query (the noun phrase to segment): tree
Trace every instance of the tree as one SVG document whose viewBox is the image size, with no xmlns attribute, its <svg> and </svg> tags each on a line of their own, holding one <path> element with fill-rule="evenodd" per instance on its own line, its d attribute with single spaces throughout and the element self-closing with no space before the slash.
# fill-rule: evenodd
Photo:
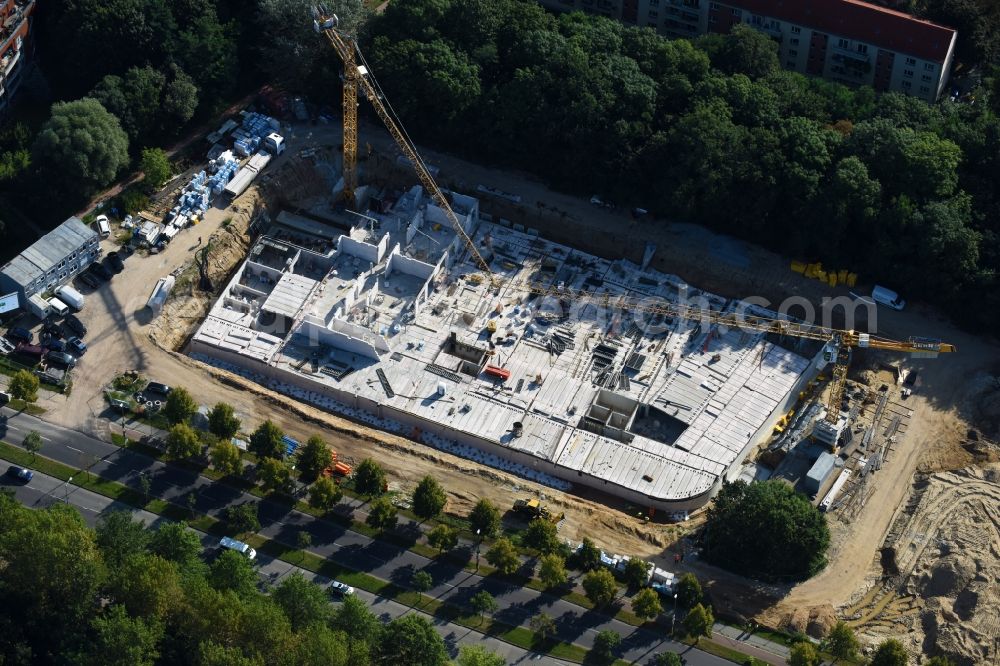
<svg viewBox="0 0 1000 666">
<path fill-rule="evenodd" d="M 325 442 L 319 437 L 314 435 L 310 437 L 299 451 L 297 459 L 297 466 L 301 473 L 302 477 L 309 480 L 316 479 L 324 469 L 331 465 L 331 454 Z"/>
<path fill-rule="evenodd" d="M 300 529 L 296 535 L 296 544 L 298 549 L 303 551 L 310 547 L 313 542 L 311 533 L 304 529 Z"/>
<path fill-rule="evenodd" d="M 370 458 L 365 458 L 357 468 L 354 475 L 355 483 L 355 488 L 359 494 L 372 498 L 384 494 L 386 487 L 386 476 L 384 471 L 378 463 Z"/>
<path fill-rule="evenodd" d="M 557 627 L 553 618 L 541 611 L 540 613 L 532 617 L 529 622 L 529 626 L 535 633 L 541 642 L 545 642 L 556 635 Z"/>
<path fill-rule="evenodd" d="M 131 617 L 122 605 L 111 605 L 103 614 L 95 616 L 92 622 L 94 633 L 94 643 L 91 648 L 92 653 L 99 657 L 99 663 L 109 666 L 154 666 L 160 655 L 158 644 L 163 634 L 163 625 L 155 622 L 148 622 L 138 617 Z"/>
<path fill-rule="evenodd" d="M 242 454 L 239 448 L 228 439 L 220 439 L 211 447 L 209 455 L 213 465 L 217 471 L 225 475 L 238 475 L 242 470 Z"/>
<path fill-rule="evenodd" d="M 585 537 L 578 550 L 576 551 L 575 558 L 578 568 L 584 571 L 588 571 L 596 569 L 600 566 L 601 560 L 600 561 L 601 551 L 589 538 Z"/>
<path fill-rule="evenodd" d="M 636 589 L 646 584 L 649 580 L 650 565 L 637 557 L 631 557 L 624 566 L 623 575 L 626 585 L 633 589 Z"/>
<path fill-rule="evenodd" d="M 429 590 L 433 587 L 433 578 L 429 572 L 421 570 L 414 573 L 411 579 L 411 587 L 418 592 L 425 592 Z"/>
<path fill-rule="evenodd" d="M 334 613 L 330 623 L 332 628 L 342 631 L 354 641 L 361 641 L 372 647 L 377 643 L 382 630 L 382 624 L 377 616 L 373 614 L 367 605 L 361 599 L 354 595 L 346 596 Z"/>
<path fill-rule="evenodd" d="M 291 471 L 288 465 L 284 461 L 268 457 L 259 461 L 257 468 L 257 477 L 261 482 L 264 493 L 283 492 L 288 490 L 291 479 Z"/>
<path fill-rule="evenodd" d="M 508 538 L 502 537 L 495 541 L 485 555 L 486 560 L 503 575 L 509 575 L 513 573 L 517 570 L 521 563 L 520 559 L 515 548 Z"/>
<path fill-rule="evenodd" d="M 600 607 L 611 603 L 617 597 L 618 587 L 614 577 L 611 572 L 606 569 L 602 568 L 587 573 L 583 581 L 583 586 L 587 597 L 594 605 Z"/>
<path fill-rule="evenodd" d="M 96 543 L 105 563 L 112 568 L 119 566 L 127 557 L 144 552 L 149 541 L 150 535 L 143 521 L 133 520 L 131 513 L 121 510 L 117 510 L 100 516 L 96 528 Z"/>
<path fill-rule="evenodd" d="M 456 666 L 505 666 L 508 662 L 502 655 L 492 652 L 481 646 L 475 645 L 464 645 L 459 647 L 459 654 L 458 658 L 455 662 Z"/>
<path fill-rule="evenodd" d="M 539 562 L 539 577 L 543 584 L 548 588 L 558 587 L 566 583 L 567 579 L 567 574 L 564 560 L 559 554 L 551 553 L 541 557 Z"/>
<path fill-rule="evenodd" d="M 683 622 L 687 635 L 697 638 L 704 636 L 711 638 L 714 621 L 714 617 L 711 609 L 699 603 L 690 609 Z"/>
<path fill-rule="evenodd" d="M 486 499 L 480 499 L 473 508 L 468 518 L 471 530 L 479 535 L 480 539 L 489 539 L 493 538 L 499 534 L 501 525 L 500 514 L 496 506 Z"/>
<path fill-rule="evenodd" d="M 240 597 L 248 597 L 256 594 L 259 577 L 251 560 L 233 550 L 224 549 L 212 563 L 208 577 L 209 583 L 216 589 L 221 591 L 230 590 L 236 593 Z"/>
<path fill-rule="evenodd" d="M 8 386 L 8 390 L 13 398 L 27 402 L 34 402 L 38 399 L 39 379 L 28 370 L 18 370 L 12 377 Z"/>
<path fill-rule="evenodd" d="M 172 389 L 167 397 L 162 410 L 164 415 L 170 423 L 175 424 L 185 422 L 197 412 L 198 406 L 194 399 L 187 390 L 182 387 L 178 387 Z"/>
<path fill-rule="evenodd" d="M 31 454 L 33 461 L 35 458 L 37 453 L 42 447 L 43 440 L 39 432 L 32 430 L 27 433 L 22 442 L 22 446 Z"/>
<path fill-rule="evenodd" d="M 447 496 L 444 490 L 436 480 L 429 476 L 425 476 L 419 483 L 413 494 L 413 510 L 416 515 L 425 520 L 437 517 L 445 507 Z"/>
<path fill-rule="evenodd" d="M 323 511 L 329 511 L 343 498 L 343 492 L 339 485 L 335 483 L 330 479 L 325 477 L 321 477 L 310 487 L 309 494 L 309 505 L 314 508 Z"/>
<path fill-rule="evenodd" d="M 470 606 L 480 617 L 480 625 L 486 614 L 492 614 L 496 612 L 499 607 L 497 602 L 493 596 L 486 590 L 481 590 L 473 595 L 470 600 Z"/>
<path fill-rule="evenodd" d="M 822 649 L 840 660 L 855 660 L 860 646 L 858 641 L 852 629 L 844 621 L 838 621 L 831 630 L 822 644 Z"/>
<path fill-rule="evenodd" d="M 895 639 L 888 639 L 880 643 L 870 662 L 870 666 L 905 666 L 908 662 L 908 655 L 901 642 Z"/>
<path fill-rule="evenodd" d="M 159 190 L 170 177 L 172 170 L 169 159 L 164 151 L 158 148 L 144 148 L 141 153 L 140 168 L 144 175 L 144 182 L 153 190 Z"/>
<path fill-rule="evenodd" d="M 226 518 L 230 531 L 236 534 L 251 532 L 257 532 L 260 528 L 260 524 L 258 514 L 258 506 L 256 502 L 244 502 L 240 504 L 231 506 L 226 509 Z"/>
<path fill-rule="evenodd" d="M 139 554 L 128 557 L 118 568 L 111 572 L 108 587 L 109 596 L 116 602 L 123 604 L 131 615 L 151 619 L 163 620 L 179 606 L 184 598 L 176 565 L 158 556 L 151 554 Z"/>
<path fill-rule="evenodd" d="M 771 38 L 745 24 L 736 24 L 723 39 L 722 47 L 713 59 L 719 68 L 728 73 L 743 73 L 753 79 L 765 77 L 779 69 L 778 46 Z"/>
<path fill-rule="evenodd" d="M 221 440 L 228 443 L 239 431 L 241 424 L 240 420 L 236 417 L 232 406 L 226 403 L 218 402 L 208 411 L 208 416 L 209 431 Z"/>
<path fill-rule="evenodd" d="M 271 420 L 266 420 L 252 433 L 248 447 L 251 452 L 260 458 L 269 458 L 282 459 L 287 451 L 283 440 L 284 434 Z"/>
<path fill-rule="evenodd" d="M 458 532 L 446 524 L 438 524 L 427 534 L 428 544 L 432 547 L 436 548 L 442 553 L 453 549 L 457 546 L 458 540 Z"/>
<path fill-rule="evenodd" d="M 791 647 L 788 662 L 790 666 L 818 666 L 823 662 L 815 646 L 810 641 L 802 641 L 796 643 Z"/>
<path fill-rule="evenodd" d="M 708 512 L 705 555 L 709 562 L 745 575 L 809 578 L 825 566 L 830 537 L 824 516 L 802 495 L 780 481 L 768 481 L 751 484 L 738 481 L 724 484 Z"/>
<path fill-rule="evenodd" d="M 613 659 L 613 653 L 621 644 L 621 636 L 617 632 L 610 630 L 602 630 L 595 636 L 593 650 L 594 654 L 602 661 L 610 663 Z"/>
<path fill-rule="evenodd" d="M 283 578 L 282 582 L 272 590 L 271 596 L 282 609 L 290 622 L 293 631 L 299 631 L 308 626 L 315 623 L 326 623 L 330 615 L 330 607 L 328 595 L 322 587 L 306 579 L 301 572 L 297 571 Z"/>
<path fill-rule="evenodd" d="M 935 656 L 930 658 L 926 663 L 925 661 L 925 666 L 955 666 L 954 662 L 946 657 L 940 656 Z"/>
<path fill-rule="evenodd" d="M 152 487 L 152 481 L 148 472 L 143 471 L 139 476 L 139 484 L 146 502 L 149 503 Z"/>
<path fill-rule="evenodd" d="M 421 615 L 408 614 L 391 621 L 385 628 L 379 651 L 380 663 L 405 664 L 415 666 L 441 666 L 447 662 L 447 655 L 443 639 L 430 622 Z"/>
<path fill-rule="evenodd" d="M 643 619 L 650 620 L 656 617 L 662 612 L 662 608 L 659 596 L 656 591 L 651 588 L 643 588 L 633 597 L 632 602 L 633 610 L 637 616 Z"/>
<path fill-rule="evenodd" d="M 371 503 L 366 523 L 371 527 L 379 531 L 384 531 L 388 529 L 393 529 L 396 525 L 398 520 L 397 509 L 388 498 L 380 497 Z"/>
<path fill-rule="evenodd" d="M 195 566 L 200 565 L 203 548 L 197 534 L 182 523 L 167 522 L 161 524 L 153 533 L 150 539 L 149 546 L 150 552 L 176 564 L 182 570 L 188 570 Z"/>
<path fill-rule="evenodd" d="M 296 643 L 294 650 L 294 655 L 290 662 L 297 664 L 320 664 L 332 666 L 346 666 L 352 661 L 349 652 L 349 638 L 342 632 L 335 632 L 324 625 L 314 624 L 306 627 L 295 635 Z"/>
<path fill-rule="evenodd" d="M 68 195 L 74 197 L 87 196 L 111 182 L 122 168 L 128 164 L 128 138 L 116 118 L 94 99 L 84 98 L 70 102 L 58 102 L 53 104 L 50 117 L 36 137 L 32 150 L 32 162 L 38 165 L 50 187 L 63 187 Z"/>
<path fill-rule="evenodd" d="M 522 539 L 525 545 L 541 553 L 546 554 L 556 551 L 560 545 L 557 529 L 554 523 L 542 517 L 537 517 L 530 522 L 524 534 Z"/>
<path fill-rule="evenodd" d="M 186 423 L 182 421 L 173 425 L 168 434 L 166 444 L 166 451 L 168 456 L 174 459 L 182 459 L 194 457 L 200 452 L 201 448 L 200 440 L 197 433 Z"/>
<path fill-rule="evenodd" d="M 653 666 L 683 666 L 683 661 L 680 655 L 675 652 L 664 652 L 656 655 L 653 661 Z"/>
<path fill-rule="evenodd" d="M 684 608 L 689 608 L 702 601 L 703 594 L 702 589 L 698 580 L 693 573 L 685 573 L 678 581 L 676 589 L 677 599 L 678 604 Z"/>
</svg>

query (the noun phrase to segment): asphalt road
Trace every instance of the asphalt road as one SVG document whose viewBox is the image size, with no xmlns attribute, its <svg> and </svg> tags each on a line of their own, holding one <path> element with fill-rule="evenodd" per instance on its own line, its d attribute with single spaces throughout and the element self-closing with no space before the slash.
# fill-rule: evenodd
<svg viewBox="0 0 1000 666">
<path fill-rule="evenodd" d="M 125 510 L 148 525 L 154 525 L 167 520 L 155 514 L 141 510 L 37 472 L 28 485 L 13 482 L 9 477 L 2 477 L 0 487 L 11 487 L 20 502 L 29 508 L 40 509 L 59 502 L 65 502 L 79 509 L 88 525 L 95 526 L 100 515 L 117 510 Z M 494 638 L 488 637 L 464 627 L 431 618 L 455 657 L 460 645 L 481 645 L 505 657 L 509 665 L 529 662 L 548 665 L 567 666 L 571 663 L 530 652 Z M 330 579 L 260 553 L 256 561 L 262 582 L 272 585 L 278 584 L 282 578 L 294 572 L 302 573 L 306 578 L 324 586 L 330 583 Z M 356 595 L 367 603 L 384 622 L 416 610 L 410 607 L 362 590 L 356 590 Z M 207 550 L 214 550 L 218 543 L 217 537 L 196 531 Z"/>
<path fill-rule="evenodd" d="M 486 589 L 496 598 L 499 608 L 493 617 L 512 625 L 526 625 L 531 617 L 543 611 L 556 621 L 558 637 L 589 649 L 597 633 L 603 630 L 612 630 L 622 635 L 622 657 L 637 663 L 646 663 L 657 653 L 668 650 L 683 652 L 687 663 L 693 666 L 722 666 L 728 662 L 714 656 L 665 639 L 662 635 L 627 624 L 560 599 L 501 579 L 476 575 L 447 562 L 437 562 L 390 543 L 373 539 L 327 521 L 322 521 L 278 503 L 260 499 L 187 470 L 165 464 L 146 456 L 68 429 L 46 423 L 38 418 L 4 409 L 9 418 L 7 433 L 0 433 L 8 441 L 19 442 L 29 430 L 37 430 L 43 438 L 42 455 L 77 468 L 89 467 L 91 472 L 138 489 L 140 475 L 146 474 L 151 482 L 151 495 L 185 506 L 188 493 L 195 493 L 197 511 L 221 518 L 226 507 L 248 501 L 258 503 L 262 535 L 294 545 L 299 530 L 307 530 L 313 539 L 310 551 L 341 564 L 386 580 L 407 584 L 415 570 L 427 570 L 437 584 L 427 593 L 438 599 L 463 606 L 479 590 Z"/>
</svg>

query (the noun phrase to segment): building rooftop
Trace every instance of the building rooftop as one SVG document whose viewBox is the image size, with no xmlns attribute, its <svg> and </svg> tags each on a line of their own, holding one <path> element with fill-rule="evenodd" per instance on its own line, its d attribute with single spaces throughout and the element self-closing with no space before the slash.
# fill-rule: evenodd
<svg viewBox="0 0 1000 666">
<path fill-rule="evenodd" d="M 855 39 L 897 52 L 909 54 L 928 61 L 944 62 L 956 34 L 955 30 L 899 11 L 857 0 L 724 0 L 724 4 L 811 28 L 833 35 Z"/>
<path fill-rule="evenodd" d="M 810 365 L 806 358 L 756 334 L 598 306 L 622 296 L 677 300 L 696 296 L 718 311 L 739 305 L 689 287 L 680 278 L 620 260 L 610 261 L 502 226 L 478 221 L 478 202 L 467 197 L 459 201 L 460 216 L 496 274 L 512 282 L 529 281 L 591 290 L 596 300 L 576 303 L 528 296 L 508 284 L 496 292 L 483 277 L 452 230 L 435 229 L 440 211 L 413 189 L 386 213 L 370 212 L 325 255 L 299 247 L 270 264 L 284 267 L 261 284 L 248 280 L 246 271 L 256 267 L 253 254 L 193 338 L 198 353 L 232 352 L 269 366 L 261 375 L 286 377 L 288 386 L 311 386 L 312 393 L 333 396 L 342 403 L 379 405 L 380 413 L 407 415 L 428 431 L 463 444 L 485 441 L 510 452 L 518 461 L 530 460 L 537 470 L 571 479 L 583 476 L 662 501 L 682 500 L 708 492 L 739 461 Z M 421 261 L 412 243 L 422 233 L 442 241 L 430 261 Z M 279 330 L 262 316 L 271 310 L 283 316 L 286 325 Z M 313 275 L 307 278 L 299 272 L 312 265 Z"/>
<path fill-rule="evenodd" d="M 45 235 L 0 269 L 5 274 L 16 283 L 25 286 L 64 260 L 70 254 L 91 240 L 99 238 L 97 232 L 75 217 L 71 217 Z"/>
</svg>

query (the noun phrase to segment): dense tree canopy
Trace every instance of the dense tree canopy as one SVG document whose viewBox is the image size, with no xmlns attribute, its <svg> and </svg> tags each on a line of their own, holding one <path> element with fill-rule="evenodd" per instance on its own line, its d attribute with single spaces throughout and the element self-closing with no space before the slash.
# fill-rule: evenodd
<svg viewBox="0 0 1000 666">
<path fill-rule="evenodd" d="M 782 481 L 769 481 L 751 484 L 738 481 L 724 484 L 708 512 L 705 555 L 708 561 L 751 577 L 802 579 L 812 576 L 825 566 L 830 537 L 824 516 L 802 495 L 796 493 Z"/>
<path fill-rule="evenodd" d="M 429 140 L 479 161 L 484 159 L 533 171 L 557 187 L 583 194 L 597 193 L 655 210 L 668 218 L 699 222 L 795 256 L 851 268 L 866 279 L 899 287 L 908 297 L 935 300 L 964 324 L 996 322 L 1000 308 L 997 267 L 1000 263 L 1000 187 L 989 177 L 1000 159 L 1000 120 L 987 104 L 929 104 L 894 92 L 879 96 L 870 88 L 853 88 L 780 70 L 774 40 L 745 26 L 695 41 L 671 40 L 597 16 L 547 13 L 527 0 L 416 0 L 391 4 L 370 22 L 365 50 L 387 94 L 416 140 Z M 918 9 L 969 15 L 971 24 L 991 11 L 979 0 L 913 0 Z M 998 30 L 988 27 L 977 50 L 990 53 Z"/>
</svg>

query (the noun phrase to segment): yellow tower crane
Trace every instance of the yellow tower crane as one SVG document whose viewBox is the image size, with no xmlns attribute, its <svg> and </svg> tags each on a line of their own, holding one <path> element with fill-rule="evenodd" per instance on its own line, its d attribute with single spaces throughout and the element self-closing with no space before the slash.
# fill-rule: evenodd
<svg viewBox="0 0 1000 666">
<path fill-rule="evenodd" d="M 404 155 L 409 159 L 422 185 L 446 216 L 474 262 L 486 276 L 492 290 L 498 294 L 505 290 L 555 298 L 566 302 L 588 301 L 629 312 L 642 312 L 667 318 L 698 321 L 705 325 L 726 327 L 755 332 L 813 340 L 825 343 L 824 359 L 832 365 L 830 390 L 824 422 L 820 429 L 833 447 L 841 429 L 841 408 L 852 350 L 858 348 L 908 353 L 926 357 L 957 351 L 954 345 L 932 339 L 912 337 L 903 342 L 851 330 L 842 330 L 773 316 L 714 310 L 710 307 L 622 296 L 618 297 L 564 286 L 503 278 L 495 274 L 464 228 L 400 123 L 391 112 L 353 36 L 340 28 L 338 17 L 320 6 L 313 8 L 314 29 L 326 37 L 344 63 L 343 114 L 345 195 L 351 202 L 357 185 L 357 95 L 360 88 Z"/>
</svg>

